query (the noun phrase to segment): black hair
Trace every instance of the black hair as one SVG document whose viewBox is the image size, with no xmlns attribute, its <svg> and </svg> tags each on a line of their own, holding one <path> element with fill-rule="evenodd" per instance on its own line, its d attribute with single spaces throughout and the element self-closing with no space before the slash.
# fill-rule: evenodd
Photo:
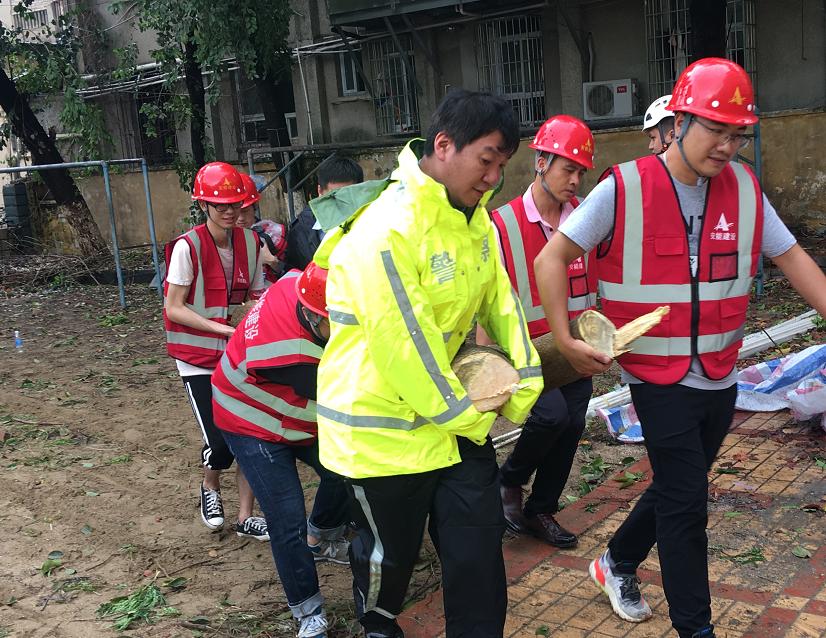
<svg viewBox="0 0 826 638">
<path fill-rule="evenodd" d="M 363 170 L 359 164 L 349 157 L 335 156 L 321 166 L 318 171 L 318 185 L 323 191 L 331 183 L 361 183 L 364 179 Z"/>
<path fill-rule="evenodd" d="M 428 156 L 433 153 L 436 135 L 442 131 L 450 137 L 458 152 L 465 146 L 486 135 L 498 131 L 504 139 L 504 148 L 498 149 L 510 156 L 516 152 L 519 144 L 519 125 L 512 105 L 503 98 L 486 93 L 473 92 L 462 89 L 452 89 L 442 100 L 433 114 L 427 131 L 424 154 Z"/>
</svg>

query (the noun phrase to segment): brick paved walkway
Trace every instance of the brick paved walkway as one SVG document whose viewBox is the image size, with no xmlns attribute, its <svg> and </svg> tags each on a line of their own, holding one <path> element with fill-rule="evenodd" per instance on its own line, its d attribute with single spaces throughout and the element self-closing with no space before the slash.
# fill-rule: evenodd
<svg viewBox="0 0 826 638">
<path fill-rule="evenodd" d="M 826 638 L 826 467 L 815 459 L 826 459 L 826 437 L 821 430 L 796 424 L 784 413 L 737 413 L 710 477 L 709 516 L 709 561 L 713 614 L 718 638 Z M 606 597 L 589 581 L 588 562 L 600 553 L 650 479 L 650 468 L 646 457 L 628 470 L 645 473 L 646 479 L 623 490 L 612 478 L 559 514 L 560 523 L 582 536 L 575 550 L 558 550 L 530 538 L 520 537 L 507 541 L 504 548 L 509 585 L 509 607 L 505 636 L 516 638 L 539 636 L 657 638 L 677 635 L 671 628 L 655 549 L 641 568 L 642 591 L 654 610 L 654 618 L 638 626 L 621 620 L 613 614 Z M 400 620 L 407 638 L 435 638 L 445 635 L 440 590 L 406 611 Z"/>
</svg>

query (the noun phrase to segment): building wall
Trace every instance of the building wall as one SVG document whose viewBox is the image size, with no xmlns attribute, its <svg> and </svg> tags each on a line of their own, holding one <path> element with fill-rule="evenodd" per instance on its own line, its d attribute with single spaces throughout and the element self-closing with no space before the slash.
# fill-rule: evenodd
<svg viewBox="0 0 826 638">
<path fill-rule="evenodd" d="M 594 70 L 592 81 L 598 81 L 632 78 L 637 80 L 640 91 L 640 100 L 646 106 L 658 96 L 651 96 L 648 90 L 647 79 L 648 74 L 643 3 L 632 0 L 621 2 L 605 3 L 596 8 L 583 12 L 583 28 L 584 32 L 593 34 L 592 43 L 594 54 L 593 66 Z"/>
<path fill-rule="evenodd" d="M 816 108 L 826 106 L 826 3 L 809 0 L 800 0 L 796 2 L 776 2 L 772 0 L 757 0 L 757 103 L 762 112 L 766 112 L 796 108 Z"/>
<path fill-rule="evenodd" d="M 823 234 L 826 223 L 826 170 L 821 159 L 821 150 L 826 144 L 826 111 L 777 114 L 762 118 L 764 190 L 784 221 L 794 229 L 811 234 Z M 148 243 L 149 238 L 142 178 L 139 172 L 112 175 L 113 196 L 120 244 L 126 246 Z M 177 175 L 172 170 L 150 171 L 150 179 L 157 237 L 162 244 L 184 230 L 190 197 L 179 188 Z M 614 164 L 644 155 L 647 151 L 647 141 L 637 128 L 628 128 L 595 132 L 595 169 L 588 172 L 580 190 L 582 198 L 592 189 L 603 170 Z M 523 139 L 518 151 L 508 164 L 503 189 L 491 203 L 491 207 L 496 207 L 523 193 L 533 178 L 534 151 L 528 148 L 529 139 Z M 366 148 L 349 153 L 364 167 L 365 179 L 380 179 L 388 176 L 395 166 L 400 146 L 383 148 Z M 101 176 L 94 176 L 80 180 L 80 187 L 106 240 L 110 237 L 107 206 Z M 289 219 L 284 195 L 277 181 L 262 194 L 261 216 L 287 224 Z M 258 164 L 255 169 L 267 178 L 274 173 L 271 164 Z M 297 199 L 296 206 L 299 211 L 304 202 Z"/>
</svg>

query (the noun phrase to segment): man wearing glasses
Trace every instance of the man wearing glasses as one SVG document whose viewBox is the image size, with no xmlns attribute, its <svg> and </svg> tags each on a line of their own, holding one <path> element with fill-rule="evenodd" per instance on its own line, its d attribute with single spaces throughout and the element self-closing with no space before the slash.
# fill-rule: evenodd
<svg viewBox="0 0 826 638">
<path fill-rule="evenodd" d="M 227 323 L 234 309 L 248 299 L 258 298 L 264 290 L 263 268 L 258 238 L 254 231 L 235 226 L 247 193 L 240 174 L 229 163 L 213 162 L 203 166 L 196 175 L 192 197 L 205 213 L 206 221 L 169 243 L 166 248 L 167 275 L 165 285 L 164 319 L 168 354 L 174 358 L 204 440 L 201 457 L 205 475 L 200 487 L 200 514 L 204 525 L 211 530 L 221 530 L 224 525 L 224 510 L 220 490 L 220 472 L 229 468 L 234 458 L 213 421 L 211 375 L 224 352 L 227 341 L 235 330 Z M 238 469 L 239 511 L 236 532 L 241 536 L 266 541 L 270 538 L 264 518 L 253 516 L 253 493 L 242 472 Z"/>
<path fill-rule="evenodd" d="M 624 382 L 629 383 L 653 471 L 653 482 L 609 542 L 607 551 L 590 565 L 591 577 L 609 598 L 615 612 L 626 621 L 641 622 L 653 614 L 639 590 L 636 570 L 656 542 L 671 622 L 681 638 L 713 638 L 707 559 L 707 473 L 731 424 L 736 396 L 736 360 L 742 340 L 751 285 L 761 257 L 772 258 L 800 294 L 821 314 L 826 313 L 826 277 L 782 223 L 750 169 L 731 160 L 748 142 L 745 128 L 758 122 L 750 78 L 740 66 L 728 60 L 707 57 L 689 66 L 678 79 L 668 109 L 675 113 L 676 140 L 663 155 L 652 155 L 615 166 L 543 249 L 535 263 L 536 277 L 546 314 L 560 350 L 583 375 L 604 372 L 611 361 L 570 336 L 565 302 L 567 291 L 566 264 L 598 246 L 598 287 L 604 313 L 618 326 L 663 304 L 671 307 L 664 321 L 636 343 L 632 352 L 619 356 Z"/>
</svg>

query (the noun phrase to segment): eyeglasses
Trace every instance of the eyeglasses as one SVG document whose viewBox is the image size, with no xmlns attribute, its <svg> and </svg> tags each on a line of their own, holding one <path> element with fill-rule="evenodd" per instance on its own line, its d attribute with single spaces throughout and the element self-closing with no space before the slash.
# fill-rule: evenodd
<svg viewBox="0 0 826 638">
<path fill-rule="evenodd" d="M 228 204 L 210 204 L 217 212 L 221 213 L 226 212 L 230 207 L 234 210 L 240 210 L 242 207 L 243 201 L 241 201 Z"/>
<path fill-rule="evenodd" d="M 737 149 L 743 149 L 749 145 L 751 140 L 750 136 L 743 134 L 728 134 L 722 129 L 710 127 L 695 117 L 692 121 L 700 125 L 715 137 L 718 145 L 727 145 L 732 141 Z"/>
</svg>

